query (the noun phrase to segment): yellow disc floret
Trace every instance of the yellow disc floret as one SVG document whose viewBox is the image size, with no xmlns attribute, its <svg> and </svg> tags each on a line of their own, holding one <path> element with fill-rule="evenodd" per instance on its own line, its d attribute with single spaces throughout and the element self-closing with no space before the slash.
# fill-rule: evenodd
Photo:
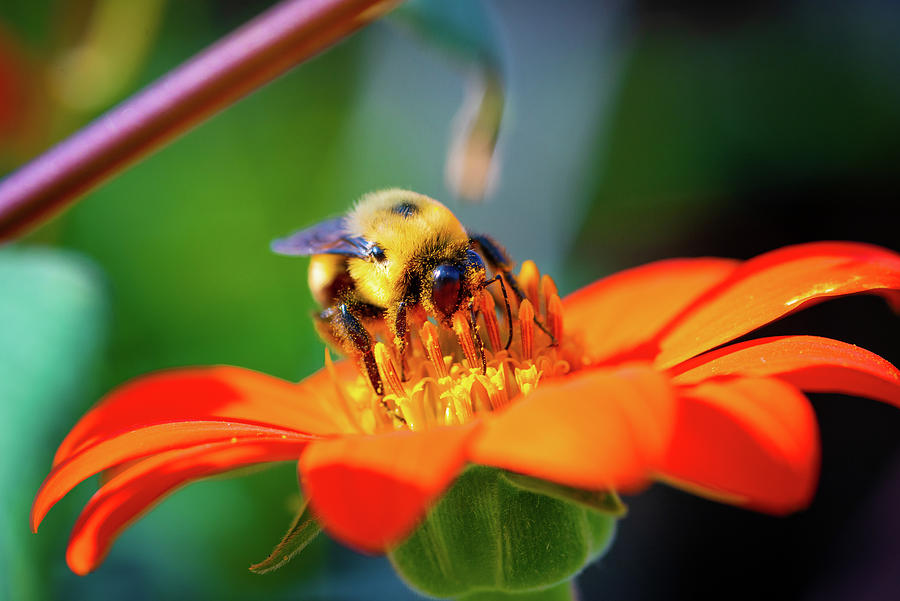
<svg viewBox="0 0 900 601">
<path fill-rule="evenodd" d="M 513 324 L 505 323 L 505 306 L 484 289 L 474 304 L 478 318 L 474 326 L 461 311 L 453 320 L 452 330 L 423 319 L 411 326 L 413 334 L 401 357 L 393 341 L 380 341 L 375 344 L 374 355 L 384 386 L 384 396 L 375 395 L 362 373 L 352 382 L 335 380 L 349 414 L 363 432 L 371 433 L 395 430 L 420 430 L 438 426 L 467 423 L 475 416 L 500 409 L 534 390 L 543 378 L 562 375 L 570 371 L 570 363 L 564 359 L 559 346 L 563 335 L 562 305 L 555 285 L 550 277 L 540 275 L 533 262 L 528 261 L 523 266 L 518 278 L 527 297 L 518 304 L 513 297 Z M 503 347 L 511 327 L 513 334 L 509 349 Z M 484 349 L 486 367 L 481 364 L 479 346 Z"/>
</svg>

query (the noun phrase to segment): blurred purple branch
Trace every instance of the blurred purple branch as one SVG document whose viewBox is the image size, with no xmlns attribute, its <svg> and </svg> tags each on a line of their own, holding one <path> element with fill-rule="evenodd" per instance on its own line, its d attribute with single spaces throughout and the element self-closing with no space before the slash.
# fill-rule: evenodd
<svg viewBox="0 0 900 601">
<path fill-rule="evenodd" d="M 398 4 L 400 0 L 284 0 L 59 144 L 0 181 L 0 241 L 8 240 L 61 210 L 78 197 L 128 165 L 302 61 L 325 49 L 350 33 L 374 20 Z"/>
</svg>

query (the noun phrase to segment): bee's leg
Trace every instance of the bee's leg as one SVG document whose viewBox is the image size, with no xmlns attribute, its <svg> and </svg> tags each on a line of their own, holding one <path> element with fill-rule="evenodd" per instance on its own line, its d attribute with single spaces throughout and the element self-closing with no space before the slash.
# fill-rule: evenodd
<svg viewBox="0 0 900 601">
<path fill-rule="evenodd" d="M 407 363 L 405 351 L 409 343 L 409 335 L 407 311 L 407 301 L 400 301 L 393 310 L 397 313 L 389 321 L 394 337 L 394 341 L 400 361 L 401 380 L 406 381 Z"/>
<path fill-rule="evenodd" d="M 470 242 L 478 247 L 487 263 L 497 272 L 502 275 L 501 285 L 505 279 L 519 302 L 527 298 L 512 273 L 512 261 L 501 246 L 488 236 L 475 234 L 470 237 Z M 536 313 L 533 322 L 551 339 L 551 346 L 557 346 L 558 342 L 551 332 L 538 318 Z M 508 349 L 511 340 L 512 332 L 510 331 L 506 348 Z M 504 288 L 504 299 L 506 297 Z"/>
<path fill-rule="evenodd" d="M 316 331 L 320 337 L 332 350 L 342 354 L 346 354 L 346 350 L 342 341 L 333 323 L 333 318 L 337 310 L 337 307 L 329 307 L 321 311 L 313 314 L 313 324 Z"/>
<path fill-rule="evenodd" d="M 487 364 L 484 342 L 478 333 L 478 329 L 475 310 L 473 307 L 469 313 L 470 327 L 480 356 L 482 368 L 482 374 L 486 376 Z"/>
<path fill-rule="evenodd" d="M 344 303 L 323 311 L 320 317 L 329 319 L 336 338 L 342 341 L 343 348 L 350 354 L 361 358 L 368 377 L 376 394 L 380 396 L 384 395 L 384 387 L 378 369 L 373 350 L 373 340 L 357 316 L 353 312 L 348 304 Z"/>
</svg>

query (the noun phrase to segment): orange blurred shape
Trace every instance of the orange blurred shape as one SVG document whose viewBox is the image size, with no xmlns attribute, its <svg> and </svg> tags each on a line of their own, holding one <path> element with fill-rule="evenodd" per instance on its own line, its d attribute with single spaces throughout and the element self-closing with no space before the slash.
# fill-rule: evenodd
<svg viewBox="0 0 900 601">
<path fill-rule="evenodd" d="M 491 193 L 496 182 L 499 165 L 496 148 L 505 103 L 503 83 L 498 73 L 489 70 L 471 75 L 463 103 L 454 119 L 452 137 L 445 167 L 445 176 L 448 186 L 455 195 L 466 201 L 479 202 Z"/>
</svg>

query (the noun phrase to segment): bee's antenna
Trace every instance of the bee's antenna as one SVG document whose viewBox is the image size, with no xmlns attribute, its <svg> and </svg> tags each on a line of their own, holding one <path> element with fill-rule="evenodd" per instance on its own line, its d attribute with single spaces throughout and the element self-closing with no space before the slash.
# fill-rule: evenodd
<svg viewBox="0 0 900 601">
<path fill-rule="evenodd" d="M 535 315 L 534 322 L 539 328 L 543 332 L 550 338 L 551 342 L 551 346 L 555 347 L 559 345 L 559 344 L 556 338 L 552 333 Z"/>
<path fill-rule="evenodd" d="M 489 280 L 486 280 L 481 287 L 485 288 L 490 284 L 496 281 L 499 281 L 506 310 L 507 322 L 509 331 L 507 341 L 505 346 L 505 350 L 508 350 L 511 344 L 513 333 L 512 314 L 505 283 L 500 274 L 498 274 Z"/>
<path fill-rule="evenodd" d="M 556 338 L 552 333 L 538 317 L 536 313 L 532 321 L 538 328 L 550 338 L 551 342 L 551 346 L 558 346 L 558 342 Z M 511 312 L 503 279 L 499 273 L 493 279 L 485 281 L 484 287 L 496 280 L 500 279 L 501 287 L 506 305 L 510 325 L 511 323 Z M 512 279 L 510 283 L 520 300 L 525 296 Z M 512 330 L 510 329 L 509 337 L 505 348 L 508 349 L 510 345 L 512 337 Z"/>
</svg>

